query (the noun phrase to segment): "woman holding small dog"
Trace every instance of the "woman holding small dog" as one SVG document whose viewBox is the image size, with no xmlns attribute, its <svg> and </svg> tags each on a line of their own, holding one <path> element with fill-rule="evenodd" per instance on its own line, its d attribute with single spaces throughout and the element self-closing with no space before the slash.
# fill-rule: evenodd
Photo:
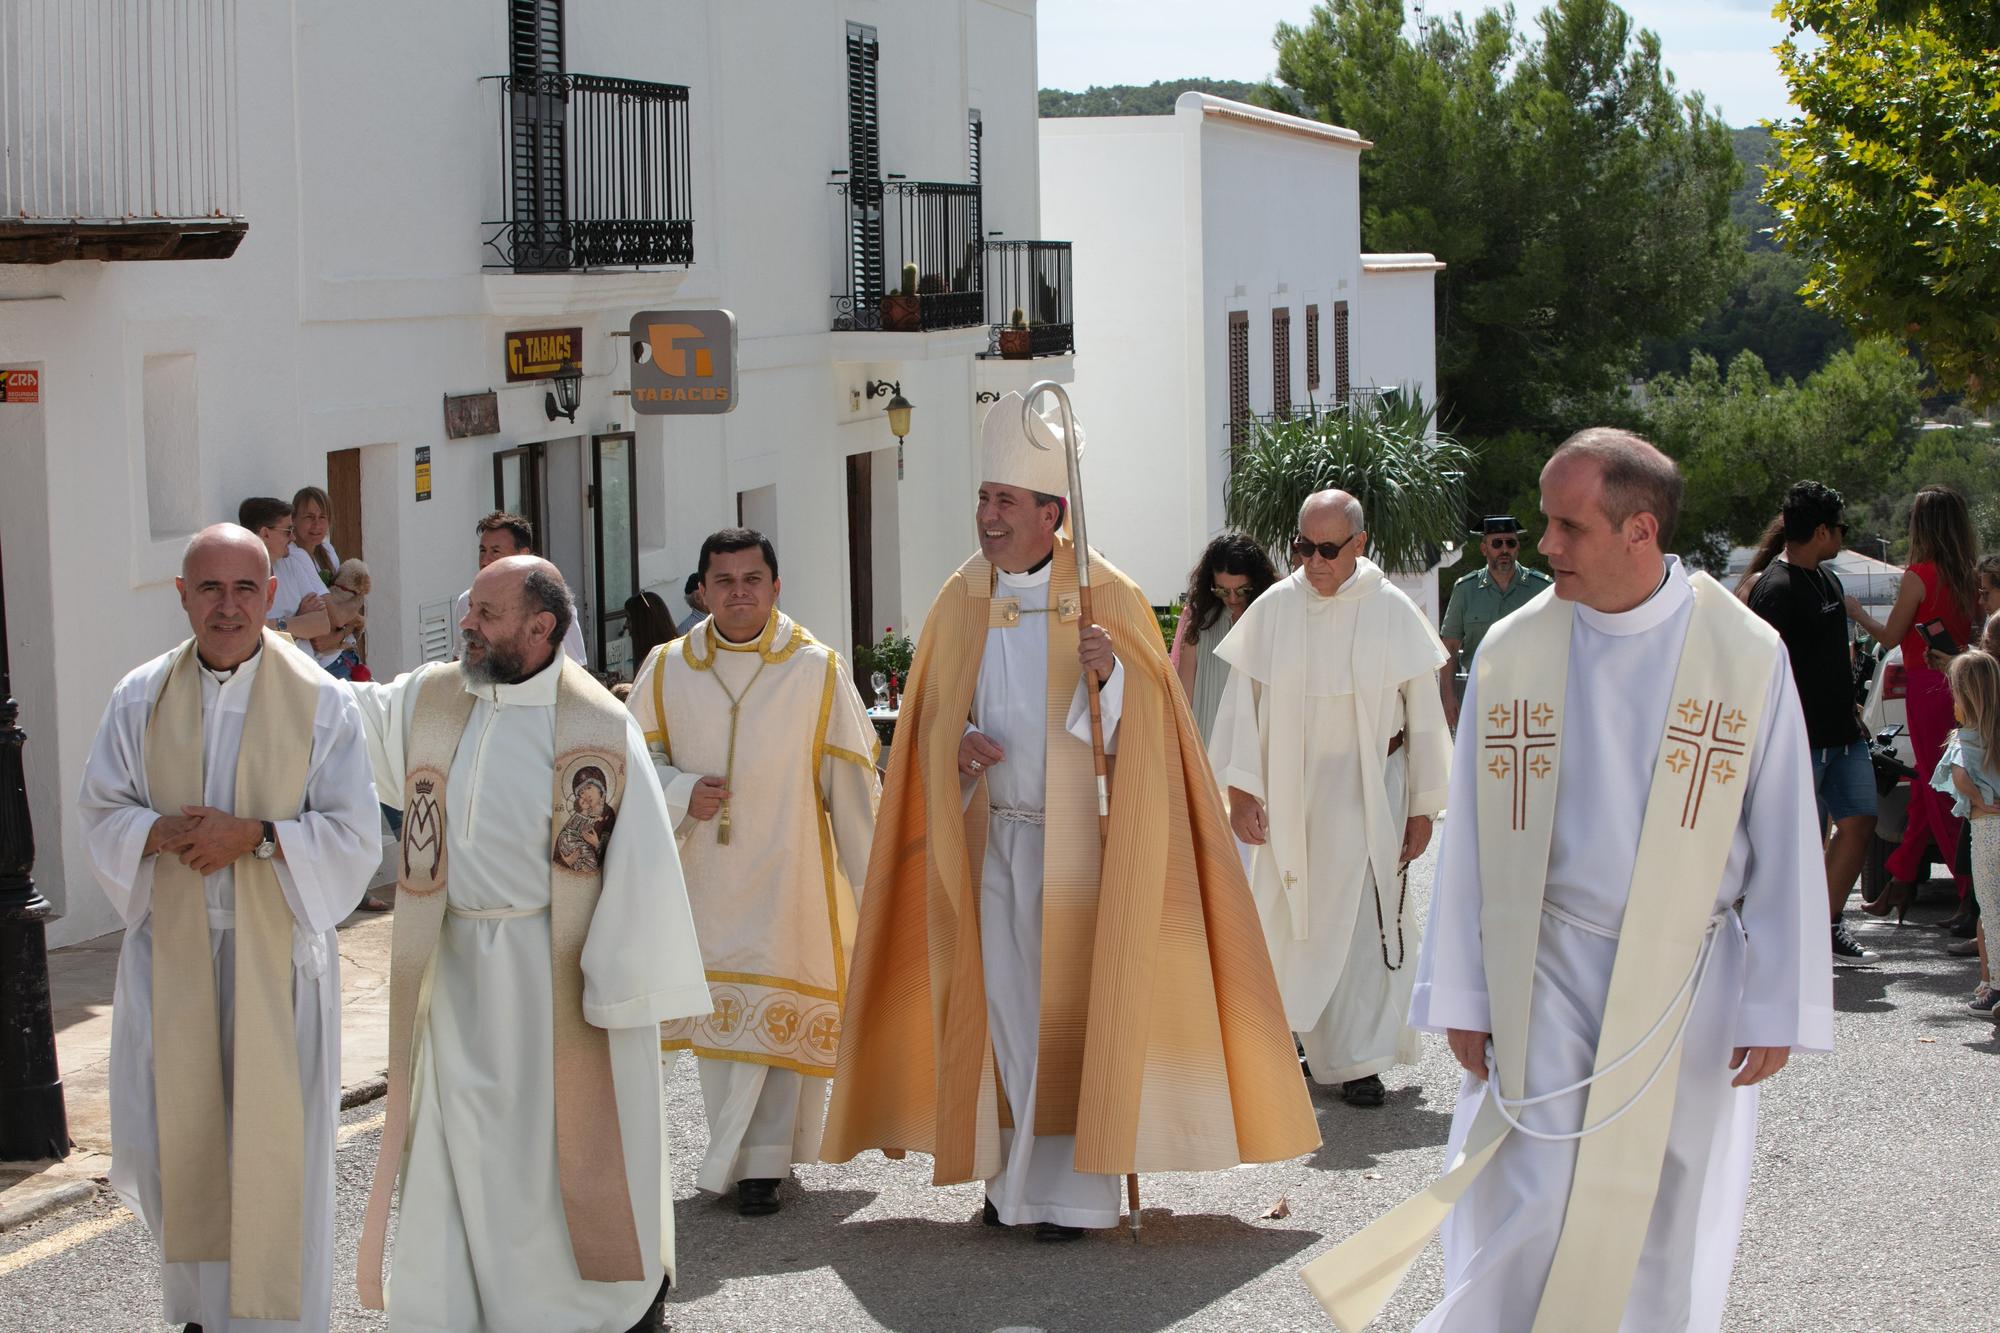
<svg viewBox="0 0 2000 1333">
<path fill-rule="evenodd" d="M 293 500 L 294 541 L 286 560 L 303 562 L 321 586 L 332 588 L 341 563 L 330 539 L 330 501 L 325 491 L 313 485 L 298 489 Z M 336 616 L 333 630 L 310 641 L 311 651 L 321 666 L 338 679 L 350 679 L 361 660 L 354 646 L 354 632 L 360 622 L 344 623 Z"/>
</svg>

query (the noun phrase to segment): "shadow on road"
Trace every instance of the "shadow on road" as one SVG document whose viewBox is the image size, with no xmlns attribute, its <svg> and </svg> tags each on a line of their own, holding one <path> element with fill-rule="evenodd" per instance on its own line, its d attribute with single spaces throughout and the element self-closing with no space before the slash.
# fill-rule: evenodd
<svg viewBox="0 0 2000 1333">
<path fill-rule="evenodd" d="M 1320 1241 L 1319 1232 L 1253 1224 L 1231 1215 L 1177 1214 L 1168 1208 L 1143 1209 L 1143 1240 L 1136 1245 L 1123 1229 L 1091 1233 L 1079 1242 L 1051 1246 L 1035 1241 L 1032 1228 L 996 1229 L 981 1225 L 975 1212 L 958 1224 L 910 1217 L 843 1222 L 875 1200 L 873 1192 L 835 1190 L 788 1195 L 782 1222 L 796 1239 L 788 1244 L 754 1231 L 769 1221 L 739 1218 L 728 1203 L 682 1206 L 680 1271 L 699 1275 L 676 1300 L 700 1300 L 731 1280 L 829 1268 L 881 1328 L 926 1333 L 975 1333 L 1026 1326 L 1052 1333 L 1148 1333 L 1186 1319 Z"/>
<path fill-rule="evenodd" d="M 1344 1104 L 1338 1088 L 1313 1085 L 1313 1099 L 1323 1143 L 1307 1164 L 1320 1171 L 1358 1170 L 1376 1166 L 1385 1154 L 1409 1149 L 1432 1148 L 1441 1154 L 1450 1130 L 1451 1108 L 1440 1111 L 1429 1109 L 1423 1088 L 1416 1085 L 1390 1089 L 1381 1108 L 1356 1108 Z"/>
</svg>

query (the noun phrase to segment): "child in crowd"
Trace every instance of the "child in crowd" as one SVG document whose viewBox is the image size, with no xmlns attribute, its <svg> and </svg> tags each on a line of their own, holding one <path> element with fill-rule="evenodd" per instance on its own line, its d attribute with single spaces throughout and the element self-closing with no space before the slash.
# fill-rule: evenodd
<svg viewBox="0 0 2000 1333">
<path fill-rule="evenodd" d="M 1976 650 L 1957 655 L 1952 661 L 1948 677 L 1958 728 L 1950 735 L 1932 778 L 1933 787 L 1954 799 L 1954 814 L 1966 820 L 1970 839 L 1971 878 L 1983 922 L 2000 922 L 2000 661 L 1986 651 Z M 1991 1016 L 2000 1008 L 2000 993 L 1996 995 L 1988 950 L 1980 948 L 1980 980 L 1970 1007 Z"/>
</svg>

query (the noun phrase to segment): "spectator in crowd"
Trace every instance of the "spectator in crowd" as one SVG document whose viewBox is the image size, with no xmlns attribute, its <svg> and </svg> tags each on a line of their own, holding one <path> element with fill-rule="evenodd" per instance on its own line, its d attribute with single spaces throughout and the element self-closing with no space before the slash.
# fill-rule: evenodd
<svg viewBox="0 0 2000 1333">
<path fill-rule="evenodd" d="M 2000 555 L 1989 555 L 1982 558 L 1976 570 L 1975 628 L 1972 636 L 1976 645 L 1991 655 L 2000 652 L 2000 620 L 1994 613 L 2000 610 Z M 1976 925 L 1971 938 L 1956 938 L 1945 950 L 1954 957 L 1985 956 L 1984 920 Z M 1962 820 L 1955 869 L 1961 873 L 1971 875 L 1971 839 L 1969 827 Z M 1930 666 L 1948 676 L 1953 657 L 1930 647 L 1925 656 Z M 1976 910 L 1979 904 L 1976 892 L 1971 903 Z"/>
<path fill-rule="evenodd" d="M 1498 622 L 1524 606 L 1552 584 L 1548 574 L 1518 564 L 1521 524 L 1511 514 L 1485 517 L 1479 535 L 1484 567 L 1460 578 L 1453 588 L 1439 633 L 1449 658 L 1439 680 L 1447 722 L 1456 729 L 1459 707 L 1458 684 L 1486 633 Z"/>
<path fill-rule="evenodd" d="M 1970 870 L 1983 921 L 2000 920 L 2000 663 L 1983 650 L 1972 650 L 1954 657 L 1948 676 L 1958 727 L 1947 742 L 1933 777 L 1933 787 L 1953 803 L 1953 813 L 1966 822 L 1970 844 Z M 2000 1005 L 1992 986 L 1992 963 L 1981 935 L 1979 953 L 1980 980 L 1969 1006 L 1991 1017 Z"/>
<path fill-rule="evenodd" d="M 1734 586 L 1734 594 L 1748 604 L 1752 591 L 1765 570 L 1786 546 L 1785 519 L 1781 514 L 1772 519 L 1763 532 L 1751 559 Z"/>
<path fill-rule="evenodd" d="M 1883 648 L 1901 647 L 1906 677 L 1906 711 L 1917 779 L 1912 785 L 1904 837 L 1887 862 L 1891 882 L 1865 910 L 1878 917 L 1896 911 L 1899 922 L 1919 883 L 1924 882 L 1933 846 L 1942 859 L 1952 860 L 1959 839 L 1959 821 L 1930 782 L 1953 723 L 1951 695 L 1944 676 L 1929 662 L 1924 628 L 1937 625 L 1956 648 L 1970 643 L 1975 600 L 1975 541 L 1966 502 L 1955 490 L 1929 485 L 1916 494 L 1909 520 L 1909 561 L 1886 623 L 1871 616 L 1851 594 L 1845 599 L 1849 615 Z M 1961 872 L 1954 874 L 1962 904 L 1970 898 L 1969 878 Z"/>
<path fill-rule="evenodd" d="M 306 640 L 330 633 L 331 624 L 322 595 L 325 585 L 289 557 L 294 539 L 294 505 L 278 497 L 252 496 L 239 503 L 238 524 L 259 536 L 266 547 L 273 575 L 277 580 L 277 591 L 265 618 L 267 625 L 298 640 Z"/>
<path fill-rule="evenodd" d="M 634 676 L 656 647 L 680 636 L 663 598 L 652 590 L 642 590 L 627 599 L 624 605 L 627 629 L 631 645 L 632 668 Z"/>
<path fill-rule="evenodd" d="M 1873 764 L 1856 706 L 1844 589 L 1830 563 L 1843 547 L 1846 531 L 1841 494 L 1816 481 L 1800 481 L 1787 490 L 1781 513 L 1782 557 L 1768 562 L 1746 596 L 1749 607 L 1778 631 L 1785 645 L 1805 720 L 1822 831 L 1830 819 L 1834 830 L 1824 849 L 1831 920 L 1831 949 L 1835 962 L 1863 962 L 1874 958 L 1851 937 L 1843 922 L 1844 907 L 1863 864 L 1877 822 Z"/>
<path fill-rule="evenodd" d="M 1191 574 L 1170 655 L 1205 748 L 1230 669 L 1214 657 L 1214 650 L 1254 600 L 1279 579 L 1269 555 L 1250 536 L 1227 532 L 1212 539 Z"/>
<path fill-rule="evenodd" d="M 709 611 L 699 571 L 688 574 L 683 590 L 684 600 L 690 609 L 688 615 L 681 620 L 676 627 L 676 636 L 685 636 Z"/>
<path fill-rule="evenodd" d="M 510 556 L 535 554 L 533 528 L 527 519 L 517 514 L 496 510 L 482 518 L 475 527 L 478 540 L 478 569 L 483 570 L 496 561 Z M 578 613 L 572 599 L 569 618 L 562 645 L 563 652 L 581 665 L 589 666 Z M 464 622 L 470 607 L 470 588 L 457 597 L 454 607 L 453 659 L 462 657 L 463 640 L 457 628 Z"/>
<path fill-rule="evenodd" d="M 293 497 L 293 541 L 285 562 L 299 566 L 293 573 L 293 581 L 303 588 L 309 576 L 319 590 L 331 585 L 341 560 L 330 539 L 331 505 L 326 491 L 314 485 L 300 488 Z M 352 629 L 335 625 L 327 634 L 311 639 L 311 652 L 322 667 L 338 679 L 351 679 L 360 661 Z"/>
</svg>

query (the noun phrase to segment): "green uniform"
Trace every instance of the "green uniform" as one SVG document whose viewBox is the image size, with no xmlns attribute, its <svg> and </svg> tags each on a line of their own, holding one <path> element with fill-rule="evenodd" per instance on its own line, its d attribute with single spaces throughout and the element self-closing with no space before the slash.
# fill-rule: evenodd
<svg viewBox="0 0 2000 1333">
<path fill-rule="evenodd" d="M 1459 641 L 1458 666 L 1461 673 L 1468 667 L 1479 644 L 1490 629 L 1501 620 L 1524 606 L 1552 584 L 1552 578 L 1544 572 L 1516 564 L 1515 577 L 1504 591 L 1485 567 L 1463 576 L 1456 582 L 1443 619 L 1440 638 Z"/>
</svg>

